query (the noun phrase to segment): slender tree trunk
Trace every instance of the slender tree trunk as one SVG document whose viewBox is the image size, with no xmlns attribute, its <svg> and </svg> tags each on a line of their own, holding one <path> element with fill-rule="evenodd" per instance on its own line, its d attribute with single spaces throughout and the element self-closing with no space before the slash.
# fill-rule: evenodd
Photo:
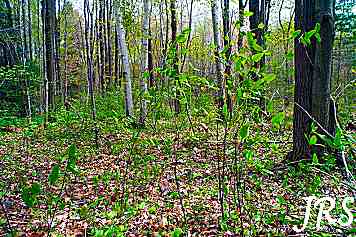
<svg viewBox="0 0 356 237">
<path fill-rule="evenodd" d="M 99 0 L 99 20 L 98 24 L 99 28 L 99 38 L 98 36 L 100 47 L 100 62 L 99 69 L 100 67 L 100 72 L 99 76 L 100 76 L 99 80 L 101 85 L 101 92 L 103 93 L 105 90 L 105 83 L 104 78 L 105 70 L 104 72 L 105 64 L 105 50 L 104 33 L 103 21 L 104 17 L 103 8 L 104 0 Z"/>
<path fill-rule="evenodd" d="M 111 42 L 112 38 L 111 34 L 112 30 L 111 26 L 112 16 L 112 0 L 108 0 L 107 17 L 107 57 L 108 69 L 108 73 L 107 78 L 108 76 L 108 82 L 111 87 L 112 84 L 112 46 Z"/>
<path fill-rule="evenodd" d="M 55 56 L 55 79 L 56 83 L 54 84 L 55 90 L 55 95 L 59 95 L 60 92 L 63 100 L 63 93 L 60 91 L 56 92 L 58 87 L 61 91 L 63 89 L 63 82 L 60 77 L 60 9 L 60 0 L 58 0 L 58 12 L 55 8 L 55 11 Z M 55 0 L 55 4 L 56 2 L 57 0 Z M 58 86 L 59 83 L 59 88 Z"/>
<path fill-rule="evenodd" d="M 41 54 L 41 49 L 40 44 L 41 46 L 41 41 L 40 37 L 41 38 L 40 34 L 41 30 L 40 25 L 41 15 L 40 17 L 41 11 L 40 4 L 40 0 L 37 0 L 37 44 L 36 55 L 39 59 Z M 40 59 L 39 60 L 40 62 Z"/>
<path fill-rule="evenodd" d="M 160 48 L 161 50 L 159 52 L 159 66 L 163 66 L 164 58 L 164 40 L 163 29 L 164 25 L 163 8 L 163 3 L 162 0 L 159 4 L 159 27 L 160 33 Z"/>
<path fill-rule="evenodd" d="M 93 52 L 92 42 L 93 36 L 93 32 L 92 34 L 93 26 L 93 14 L 89 7 L 89 0 L 84 0 L 84 4 L 85 32 L 85 47 L 87 66 L 87 71 L 88 89 L 91 103 L 92 111 L 92 117 L 95 122 L 96 118 L 96 112 L 95 97 L 94 92 L 93 77 L 94 73 L 93 66 L 93 58 L 92 60 Z"/>
<path fill-rule="evenodd" d="M 28 33 L 26 29 L 28 25 L 26 22 L 26 13 L 25 8 L 26 4 L 25 0 L 22 0 L 21 8 L 22 10 L 22 18 L 23 36 L 23 61 L 27 61 L 28 59 L 28 55 L 29 49 L 28 51 L 27 37 L 27 33 Z"/>
<path fill-rule="evenodd" d="M 51 109 L 54 109 L 55 99 L 54 95 L 55 73 L 55 38 L 54 34 L 55 30 L 55 0 L 44 0 L 45 2 L 44 7 L 45 5 L 45 20 L 44 18 L 45 24 L 45 37 L 46 67 L 47 89 L 48 105 L 45 107 L 51 107 Z"/>
<path fill-rule="evenodd" d="M 142 73 L 140 81 L 141 91 L 141 108 L 140 121 L 139 121 L 142 126 L 143 124 L 144 126 L 147 115 L 147 102 L 145 99 L 145 95 L 147 92 L 147 79 L 148 79 L 151 72 L 149 68 L 149 36 L 150 38 L 149 31 L 150 6 L 149 0 L 144 0 L 143 3 L 143 7 L 142 34 L 142 38 L 141 65 L 141 71 Z"/>
<path fill-rule="evenodd" d="M 32 16 L 31 11 L 32 11 L 31 6 L 31 0 L 28 0 L 28 13 L 27 11 L 28 17 L 28 30 L 29 40 L 28 44 L 29 52 L 29 58 L 32 62 L 33 55 L 32 46 L 32 19 L 31 14 Z"/>
<path fill-rule="evenodd" d="M 95 19 L 96 19 L 95 23 L 96 41 L 95 40 L 96 46 L 96 63 L 97 75 L 98 79 L 96 82 L 96 87 L 101 89 L 102 87 L 103 77 L 101 73 L 101 59 L 100 40 L 100 25 L 99 27 L 100 21 L 99 10 L 98 1 L 100 0 L 95 0 Z"/>
<path fill-rule="evenodd" d="M 230 40 L 231 42 L 230 21 L 230 9 L 229 4 L 230 6 L 230 0 L 223 0 L 223 32 L 224 38 L 223 38 L 225 54 L 225 60 L 226 62 L 224 74 L 225 86 L 225 92 L 227 105 L 231 114 L 232 110 L 232 104 L 228 89 L 227 83 L 231 76 L 231 64 L 230 60 L 231 52 L 231 45 Z"/>
<path fill-rule="evenodd" d="M 104 53 L 104 79 L 106 87 L 106 89 L 108 88 L 110 83 L 108 79 L 108 60 L 109 62 L 108 53 L 108 46 L 107 27 L 107 0 L 102 0 L 102 22 L 101 22 L 103 25 L 103 35 Z"/>
<path fill-rule="evenodd" d="M 67 69 L 68 52 L 67 45 L 67 33 L 68 35 L 67 28 L 67 15 L 68 13 L 67 2 L 68 1 L 64 0 L 63 4 L 64 16 L 64 85 L 63 92 L 64 102 L 66 103 L 68 96 L 68 86 Z"/>
<path fill-rule="evenodd" d="M 155 82 L 154 83 L 153 70 L 153 60 L 152 39 L 151 28 L 151 24 L 149 20 L 149 31 L 148 46 L 148 50 L 147 54 L 148 60 L 148 71 L 150 72 L 149 75 L 149 86 L 150 88 L 154 86 Z M 150 14 L 151 16 L 152 7 L 151 5 Z"/>
<path fill-rule="evenodd" d="M 188 49 L 190 44 L 191 39 L 192 21 L 193 6 L 194 0 L 191 0 L 190 4 L 189 15 L 189 20 L 188 27 L 190 30 L 188 36 L 188 37 L 185 48 Z M 186 59 L 186 54 L 184 54 L 183 57 L 181 68 L 180 70 L 183 71 Z"/>
<path fill-rule="evenodd" d="M 225 85 L 223 73 L 223 66 L 220 59 L 221 42 L 220 35 L 219 18 L 217 12 L 218 12 L 217 7 L 217 0 L 212 0 L 211 4 L 212 20 L 213 31 L 214 41 L 215 50 L 214 50 L 216 73 L 217 81 L 218 89 L 219 87 L 218 94 L 218 98 L 217 102 L 220 109 L 222 111 L 224 103 L 225 93 Z"/>
<path fill-rule="evenodd" d="M 119 14 L 119 9 L 116 9 L 116 24 L 118 35 L 118 37 L 122 54 L 123 69 L 125 81 L 125 97 L 126 115 L 132 117 L 133 115 L 133 98 L 132 94 L 131 77 L 131 71 L 130 66 L 129 53 L 127 47 L 126 40 L 125 31 L 122 24 L 122 17 L 120 13 Z"/>
<path fill-rule="evenodd" d="M 172 47 L 176 49 L 174 50 L 173 63 L 173 68 L 175 71 L 175 75 L 174 79 L 176 84 L 177 80 L 179 83 L 178 77 L 179 73 L 178 62 L 178 54 L 177 56 L 178 50 L 178 45 L 176 41 L 177 31 L 176 11 L 176 5 L 175 7 L 176 0 L 171 0 L 170 8 L 171 12 L 171 33 Z M 174 107 L 175 111 L 177 114 L 180 113 L 179 91 L 176 85 L 177 90 L 176 91 L 176 98 L 173 99 Z"/>
<path fill-rule="evenodd" d="M 163 54 L 164 59 L 163 61 L 163 65 L 165 65 L 166 61 L 167 52 L 168 48 L 169 34 L 169 16 L 168 5 L 167 1 L 169 0 L 164 0 L 166 13 L 166 25 L 165 40 Z"/>
<path fill-rule="evenodd" d="M 119 74 L 120 66 L 120 62 L 121 58 L 119 56 L 119 43 L 117 30 L 116 28 L 118 27 L 115 27 L 115 64 L 114 68 L 115 72 L 115 86 L 118 87 L 120 78 L 120 72 Z"/>
</svg>

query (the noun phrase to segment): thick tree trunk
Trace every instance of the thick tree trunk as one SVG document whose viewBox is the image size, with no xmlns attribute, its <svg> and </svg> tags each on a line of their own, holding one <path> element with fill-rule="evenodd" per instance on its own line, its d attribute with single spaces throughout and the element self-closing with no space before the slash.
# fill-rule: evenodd
<svg viewBox="0 0 356 237">
<path fill-rule="evenodd" d="M 311 116 L 325 129 L 334 129 L 330 122 L 330 116 L 335 114 L 329 112 L 331 107 L 330 105 L 331 61 L 332 47 L 334 36 L 334 19 L 333 15 L 335 3 L 331 0 L 326 1 L 318 0 L 314 1 L 310 0 L 296 1 L 295 2 L 295 29 L 300 30 L 304 33 L 314 29 L 317 22 L 320 22 L 321 27 L 320 31 L 321 43 L 317 43 L 315 37 L 311 38 L 312 45 L 308 46 L 303 45 L 297 38 L 295 41 L 295 85 L 294 100 L 295 104 L 294 108 L 293 151 L 291 158 L 296 159 L 304 157 L 310 157 L 312 152 L 305 137 L 310 132 Z M 333 134 L 333 130 L 328 132 Z"/>
<path fill-rule="evenodd" d="M 130 66 L 129 53 L 127 47 L 125 33 L 125 31 L 122 24 L 122 17 L 120 13 L 118 8 L 116 11 L 116 24 L 118 36 L 119 41 L 122 54 L 122 59 L 124 71 L 125 85 L 125 97 L 126 115 L 132 117 L 133 115 L 133 99 L 132 92 L 131 79 L 132 81 L 131 74 L 131 70 Z"/>
<path fill-rule="evenodd" d="M 312 99 L 312 113 L 316 120 L 327 130 L 329 126 L 330 108 L 330 97 L 331 77 L 332 55 L 333 45 L 335 33 L 334 28 L 333 0 L 325 0 L 323 1 L 317 1 L 316 9 L 319 13 L 318 18 L 318 22 L 320 22 L 320 33 L 321 43 L 316 45 L 315 64 L 313 76 Z"/>
</svg>

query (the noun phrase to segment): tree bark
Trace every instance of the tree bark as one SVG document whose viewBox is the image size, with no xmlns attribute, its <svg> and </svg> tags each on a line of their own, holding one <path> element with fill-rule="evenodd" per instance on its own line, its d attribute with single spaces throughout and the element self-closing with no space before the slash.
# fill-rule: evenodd
<svg viewBox="0 0 356 237">
<path fill-rule="evenodd" d="M 68 102 L 67 101 L 68 95 L 68 87 L 67 68 L 67 62 L 68 58 L 67 57 L 68 53 L 67 44 L 67 33 L 68 35 L 67 29 L 68 25 L 67 18 L 67 13 L 68 9 L 67 6 L 67 2 L 68 1 L 64 0 L 63 4 L 64 16 L 64 84 L 63 93 L 64 103 Z"/>
<path fill-rule="evenodd" d="M 225 96 L 224 101 L 226 98 L 227 105 L 230 112 L 231 113 L 233 109 L 232 106 L 232 102 L 229 94 L 228 89 L 227 83 L 231 76 L 231 65 L 230 58 L 232 50 L 231 51 L 231 47 L 230 40 L 231 42 L 230 21 L 230 9 L 229 4 L 230 6 L 230 0 L 224 0 L 223 3 L 223 10 L 222 14 L 223 20 L 223 34 L 224 38 L 223 39 L 225 54 L 225 62 L 226 60 L 224 75 L 224 80 L 225 88 L 224 86 L 225 92 Z"/>
<path fill-rule="evenodd" d="M 142 40 L 141 63 L 141 70 L 142 74 L 140 79 L 141 93 L 141 105 L 140 124 L 144 126 L 145 122 L 147 114 L 147 102 L 144 97 L 148 90 L 147 89 L 147 83 L 146 81 L 149 76 L 151 72 L 149 68 L 149 36 L 149 25 L 150 11 L 149 0 L 144 0 L 143 3 L 143 8 L 142 33 L 142 37 L 141 42 Z M 145 75 L 148 74 L 148 77 Z"/>
<path fill-rule="evenodd" d="M 47 89 L 48 106 L 45 106 L 54 110 L 55 98 L 54 94 L 55 72 L 55 32 L 55 14 L 56 16 L 55 9 L 55 0 L 44 0 L 45 12 L 44 10 L 45 18 L 44 20 L 45 24 L 45 44 L 46 66 Z"/>
<path fill-rule="evenodd" d="M 311 115 L 324 129 L 336 129 L 329 123 L 330 117 L 336 111 L 329 112 L 331 107 L 330 104 L 331 64 L 332 48 L 334 36 L 334 0 L 329 0 L 325 1 L 319 0 L 307 0 L 299 1 L 295 0 L 295 29 L 300 30 L 304 33 L 314 29 L 317 22 L 320 22 L 320 33 L 321 41 L 319 45 L 314 36 L 311 40 L 311 45 L 307 46 L 303 45 L 298 39 L 295 39 L 295 83 L 294 100 L 295 104 L 294 109 L 293 134 L 293 152 L 290 159 L 299 159 L 303 157 L 310 157 L 312 152 L 311 148 L 306 140 L 305 136 L 310 134 Z M 329 130 L 332 135 L 335 132 Z"/>
<path fill-rule="evenodd" d="M 111 87 L 112 84 L 112 46 L 111 42 L 112 38 L 111 34 L 112 28 L 111 29 L 112 11 L 112 0 L 108 0 L 107 15 L 107 54 L 108 72 L 108 76 L 107 74 L 108 80 L 108 82 Z"/>
<path fill-rule="evenodd" d="M 101 92 L 103 93 L 105 90 L 105 80 L 104 82 L 105 75 L 104 77 L 105 71 L 104 72 L 105 64 L 105 52 L 104 33 L 103 21 L 104 17 L 103 8 L 103 1 L 105 0 L 99 0 L 99 22 L 98 20 L 99 33 L 98 38 L 100 46 L 100 61 L 99 68 L 100 70 L 99 79 L 101 87 Z"/>
<path fill-rule="evenodd" d="M 178 77 L 179 73 L 178 62 L 178 54 L 177 56 L 178 50 L 178 45 L 176 41 L 177 31 L 176 9 L 175 2 L 176 4 L 176 0 L 171 0 L 170 4 L 171 18 L 171 34 L 172 46 L 175 50 L 174 49 L 173 64 L 173 68 L 175 72 L 175 76 L 174 77 L 175 83 L 179 80 Z M 176 95 L 174 99 L 173 98 L 173 103 L 175 111 L 177 114 L 180 113 L 179 90 L 176 90 Z"/>
<path fill-rule="evenodd" d="M 33 57 L 32 42 L 32 23 L 31 10 L 32 12 L 31 5 L 31 0 L 28 0 L 28 13 L 27 11 L 28 19 L 28 32 L 29 40 L 28 44 L 29 52 L 29 58 L 32 62 Z"/>
<path fill-rule="evenodd" d="M 212 18 L 213 34 L 215 50 L 214 49 L 215 63 L 216 70 L 217 84 L 219 89 L 218 91 L 217 98 L 218 96 L 217 102 L 220 110 L 222 111 L 224 103 L 225 97 L 225 83 L 223 73 L 223 66 L 220 59 L 221 43 L 220 34 L 219 19 L 217 13 L 217 0 L 212 0 L 211 5 Z"/>
<path fill-rule="evenodd" d="M 123 69 L 125 81 L 125 97 L 126 115 L 132 117 L 133 115 L 133 98 L 132 94 L 131 77 L 131 73 L 129 55 L 126 42 L 125 31 L 122 24 L 122 17 L 120 13 L 119 14 L 119 9 L 116 9 L 116 24 L 120 46 L 122 54 Z"/>
<path fill-rule="evenodd" d="M 27 28 L 26 19 L 26 13 L 25 8 L 26 4 L 25 0 L 22 0 L 21 8 L 22 12 L 22 19 L 23 37 L 23 61 L 27 61 L 28 59 L 28 55 L 29 49 L 28 51 L 27 36 L 28 33 L 26 29 Z"/>
</svg>

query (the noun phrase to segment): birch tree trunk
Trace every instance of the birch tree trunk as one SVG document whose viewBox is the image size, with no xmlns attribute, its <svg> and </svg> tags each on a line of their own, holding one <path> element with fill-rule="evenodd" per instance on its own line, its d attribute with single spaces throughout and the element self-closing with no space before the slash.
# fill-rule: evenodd
<svg viewBox="0 0 356 237">
<path fill-rule="evenodd" d="M 28 13 L 27 11 L 28 19 L 28 30 L 29 40 L 28 44 L 29 52 L 29 58 L 32 62 L 33 57 L 32 42 L 32 19 L 31 15 L 32 17 L 31 10 L 32 12 L 31 5 L 31 0 L 28 0 Z"/>
<path fill-rule="evenodd" d="M 116 24 L 118 36 L 118 38 L 121 50 L 122 55 L 123 71 L 124 76 L 125 80 L 125 106 L 127 116 L 133 117 L 133 98 L 132 94 L 131 77 L 131 72 L 130 65 L 129 54 L 126 42 L 125 30 L 124 30 L 122 22 L 122 17 L 119 11 L 119 7 L 116 7 Z"/>
</svg>

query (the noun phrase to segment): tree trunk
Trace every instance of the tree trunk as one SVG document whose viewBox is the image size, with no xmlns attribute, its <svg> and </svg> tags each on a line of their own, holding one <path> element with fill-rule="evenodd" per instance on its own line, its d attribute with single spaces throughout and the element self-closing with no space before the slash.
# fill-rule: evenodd
<svg viewBox="0 0 356 237">
<path fill-rule="evenodd" d="M 231 64 L 230 60 L 231 52 L 231 47 L 230 40 L 231 42 L 230 21 L 230 10 L 229 6 L 230 0 L 224 0 L 223 3 L 223 10 L 222 14 L 223 18 L 223 33 L 224 37 L 223 39 L 225 54 L 225 60 L 226 62 L 224 74 L 224 80 L 225 88 L 224 86 L 225 92 L 227 105 L 231 114 L 232 110 L 233 111 L 231 99 L 229 94 L 228 89 L 227 83 L 231 76 Z"/>
<path fill-rule="evenodd" d="M 26 29 L 27 28 L 26 19 L 26 15 L 25 8 L 26 4 L 25 0 L 22 0 L 21 8 L 22 12 L 22 19 L 23 37 L 23 61 L 27 61 L 28 59 L 28 50 L 27 37 L 27 33 L 28 33 Z"/>
<path fill-rule="evenodd" d="M 31 10 L 32 12 L 31 5 L 31 0 L 28 0 L 28 13 L 27 11 L 28 17 L 28 30 L 29 40 L 28 44 L 29 52 L 29 58 L 32 62 L 33 57 L 32 44 L 32 25 Z"/>
<path fill-rule="evenodd" d="M 317 17 L 320 24 L 320 36 L 321 40 L 320 44 L 317 44 L 315 58 L 315 65 L 313 75 L 312 100 L 312 113 L 316 120 L 327 130 L 329 126 L 330 113 L 329 115 L 330 107 L 330 100 L 331 74 L 332 58 L 333 44 L 335 35 L 334 28 L 334 0 L 325 0 L 323 1 L 316 1 L 316 11 L 319 12 Z"/>
<path fill-rule="evenodd" d="M 132 117 L 133 115 L 133 100 L 131 82 L 131 73 L 129 55 L 126 42 L 125 31 L 122 24 L 122 17 L 120 13 L 119 14 L 119 9 L 116 9 L 116 24 L 120 46 L 122 54 L 122 59 L 124 72 L 125 84 L 125 97 L 126 115 Z"/>
<path fill-rule="evenodd" d="M 63 4 L 64 16 L 64 83 L 63 94 L 64 102 L 66 103 L 68 96 L 68 86 L 67 69 L 67 62 L 68 58 L 67 57 L 68 53 L 67 44 L 67 9 L 67 4 L 66 0 L 64 0 Z"/>
<path fill-rule="evenodd" d="M 215 51 L 214 49 L 216 72 L 217 81 L 218 89 L 219 87 L 217 98 L 218 96 L 218 100 L 217 100 L 219 108 L 222 112 L 224 103 L 225 97 L 225 85 L 223 73 L 223 66 L 220 59 L 220 52 L 221 48 L 220 43 L 221 39 L 220 38 L 220 34 L 219 19 L 217 13 L 218 12 L 217 7 L 217 0 L 213 0 L 211 3 L 212 21 L 213 31 L 214 41 Z"/>
<path fill-rule="evenodd" d="M 185 48 L 188 50 L 190 43 L 191 39 L 192 21 L 193 10 L 193 6 L 194 0 L 191 0 L 190 4 L 189 13 L 189 19 L 188 28 L 190 29 L 187 40 Z M 181 66 L 181 70 L 179 71 L 183 71 L 186 59 L 186 55 L 188 54 L 184 54 L 183 57 L 183 58 Z M 187 4 L 188 6 L 188 3 Z"/>
<path fill-rule="evenodd" d="M 331 0 L 325 1 L 319 0 L 315 1 L 309 0 L 300 1 L 295 0 L 295 29 L 300 30 L 304 33 L 314 29 L 317 22 L 320 22 L 321 28 L 320 33 L 321 41 L 318 45 L 314 36 L 311 40 L 312 45 L 308 46 L 303 45 L 297 38 L 295 41 L 295 85 L 293 134 L 293 152 L 290 158 L 297 159 L 304 157 L 310 157 L 312 151 L 305 137 L 310 132 L 311 116 L 325 129 L 331 128 L 329 122 L 331 113 L 329 113 L 331 107 L 330 103 L 331 63 L 332 47 L 334 36 L 334 2 Z M 328 132 L 332 134 L 333 130 Z"/>
<path fill-rule="evenodd" d="M 48 99 L 46 107 L 54 109 L 55 99 L 54 95 L 55 71 L 55 34 L 54 36 L 55 28 L 55 0 L 44 0 L 45 4 L 45 20 L 44 18 L 45 26 L 45 43 L 46 63 L 46 67 L 47 89 L 47 94 L 46 96 Z"/>
<path fill-rule="evenodd" d="M 99 79 L 101 87 L 101 92 L 103 93 L 105 90 L 105 83 L 104 78 L 105 78 L 104 74 L 105 74 L 104 70 L 105 66 L 105 56 L 104 35 L 103 37 L 104 33 L 103 21 L 104 17 L 103 8 L 104 0 L 99 0 L 99 20 L 98 24 L 99 28 L 99 33 L 98 38 L 100 46 L 100 61 L 99 68 L 100 70 Z"/>
<path fill-rule="evenodd" d="M 178 49 L 178 45 L 176 41 L 177 31 L 176 9 L 175 2 L 177 0 L 171 0 L 170 8 L 171 12 L 171 33 L 172 47 L 176 48 L 175 49 L 174 51 L 173 62 L 173 68 L 175 72 L 175 77 L 174 75 L 175 84 L 178 80 L 179 71 L 178 64 L 178 55 L 177 57 Z M 180 113 L 180 109 L 179 94 L 178 88 L 176 87 L 177 88 L 176 93 L 176 95 L 173 101 L 175 111 L 177 114 Z"/>
<path fill-rule="evenodd" d="M 117 27 L 115 27 L 115 61 L 114 65 L 115 75 L 115 86 L 118 87 L 120 78 L 120 74 L 119 69 L 120 71 L 120 62 L 121 58 L 119 56 L 119 42 L 118 38 Z"/>
<path fill-rule="evenodd" d="M 112 0 L 108 0 L 107 17 L 107 57 L 108 69 L 108 73 L 107 78 L 108 76 L 108 82 L 111 87 L 112 84 L 112 46 L 111 41 L 112 39 L 111 34 L 111 30 L 112 10 Z"/>
<path fill-rule="evenodd" d="M 144 125 L 147 114 L 147 102 L 144 97 L 147 92 L 147 83 L 146 81 L 149 76 L 151 72 L 149 68 L 149 36 L 150 38 L 149 31 L 150 6 L 149 0 L 144 0 L 143 2 L 143 6 L 142 35 L 141 68 L 141 70 L 142 74 L 140 79 L 141 93 L 141 108 L 140 121 L 139 121 L 141 125 Z"/>
<path fill-rule="evenodd" d="M 63 83 L 63 82 L 60 77 L 60 18 L 59 20 L 60 14 L 60 0 L 58 0 L 58 13 L 55 8 L 55 16 L 54 14 L 55 20 L 55 44 L 55 81 L 54 85 L 55 89 L 55 95 L 57 95 L 61 92 L 57 92 L 57 84 L 58 82 L 60 86 L 59 87 L 61 91 Z"/>
</svg>

